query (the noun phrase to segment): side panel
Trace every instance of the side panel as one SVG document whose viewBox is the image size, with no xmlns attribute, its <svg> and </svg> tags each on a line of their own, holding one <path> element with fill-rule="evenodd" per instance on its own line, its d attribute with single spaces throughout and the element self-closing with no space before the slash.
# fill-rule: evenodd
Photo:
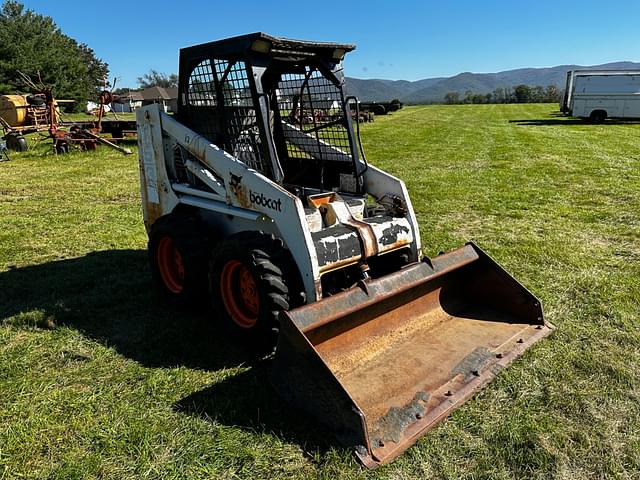
<svg viewBox="0 0 640 480">
<path fill-rule="evenodd" d="M 420 260 L 422 255 L 421 248 L 421 242 L 418 224 L 410 198 L 404 182 L 393 176 L 371 165 L 369 165 L 363 176 L 364 180 L 364 188 L 366 192 L 378 198 L 384 197 L 385 195 L 398 197 L 404 201 L 407 209 L 406 217 L 413 231 L 414 242 L 410 245 L 413 256 L 412 261 L 416 261 Z"/>
<path fill-rule="evenodd" d="M 588 118 L 594 110 L 602 110 L 606 112 L 608 118 L 640 118 L 640 95 L 635 96 L 627 95 L 623 96 L 605 95 L 575 95 L 574 100 L 574 106 L 572 114 L 574 117 Z"/>
<path fill-rule="evenodd" d="M 640 72 L 634 75 L 632 74 L 622 75 L 624 74 L 612 75 L 581 75 L 576 77 L 575 82 L 575 94 L 582 94 L 584 93 L 589 94 L 614 95 L 633 94 L 640 93 Z"/>
<path fill-rule="evenodd" d="M 574 95 L 572 98 L 572 108 L 570 112 L 569 111 L 570 115 L 577 117 L 586 117 L 589 115 L 585 115 L 585 104 L 586 102 L 582 99 L 576 99 Z"/>
<path fill-rule="evenodd" d="M 624 114 L 623 116 L 626 118 L 640 118 L 640 95 L 638 95 L 633 98 L 629 98 L 625 99 Z"/>
<path fill-rule="evenodd" d="M 170 182 L 166 172 L 164 157 L 164 149 L 160 124 L 159 109 L 155 108 L 145 108 L 137 110 L 136 117 L 138 132 L 139 163 L 140 171 L 140 181 L 142 205 L 145 228 L 149 231 L 156 219 L 173 211 L 179 202 L 177 196 L 170 187 Z"/>
</svg>

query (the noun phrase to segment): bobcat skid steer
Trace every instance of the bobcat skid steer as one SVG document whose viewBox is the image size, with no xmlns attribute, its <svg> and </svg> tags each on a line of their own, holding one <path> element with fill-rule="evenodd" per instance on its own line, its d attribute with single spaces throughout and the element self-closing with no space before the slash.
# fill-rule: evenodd
<svg viewBox="0 0 640 480">
<path fill-rule="evenodd" d="M 181 49 L 178 108 L 172 116 L 153 104 L 137 111 L 142 200 L 152 272 L 158 290 L 172 302 L 187 305 L 205 300 L 213 302 L 215 321 L 229 333 L 253 348 L 276 344 L 271 381 L 284 399 L 323 423 L 370 468 L 392 460 L 497 374 L 501 369 L 550 332 L 538 300 L 473 243 L 431 259 L 422 257 L 419 228 L 404 182 L 367 163 L 359 139 L 357 99 L 345 96 L 342 60 L 353 45 L 290 40 L 256 33 Z"/>
</svg>

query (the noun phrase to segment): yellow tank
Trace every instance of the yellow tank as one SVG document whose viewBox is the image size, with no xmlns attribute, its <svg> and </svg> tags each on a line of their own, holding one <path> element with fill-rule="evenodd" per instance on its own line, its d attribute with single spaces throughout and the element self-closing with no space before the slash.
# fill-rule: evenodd
<svg viewBox="0 0 640 480">
<path fill-rule="evenodd" d="M 25 96 L 19 95 L 2 95 L 0 98 L 0 115 L 10 126 L 15 127 L 23 126 L 27 115 L 27 108 L 28 104 Z"/>
</svg>

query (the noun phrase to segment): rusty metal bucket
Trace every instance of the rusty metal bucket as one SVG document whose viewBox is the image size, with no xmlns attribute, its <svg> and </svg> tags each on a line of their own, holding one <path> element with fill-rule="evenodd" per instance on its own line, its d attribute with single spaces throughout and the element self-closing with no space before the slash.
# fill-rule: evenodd
<svg viewBox="0 0 640 480">
<path fill-rule="evenodd" d="M 552 326 L 545 323 L 539 301 L 477 246 L 470 243 L 459 249 L 420 263 L 318 302 L 281 314 L 281 329 L 272 372 L 272 382 L 282 396 L 332 429 L 341 443 L 354 449 L 359 459 L 369 468 L 389 462 L 460 405 L 535 342 L 550 333 Z"/>
</svg>

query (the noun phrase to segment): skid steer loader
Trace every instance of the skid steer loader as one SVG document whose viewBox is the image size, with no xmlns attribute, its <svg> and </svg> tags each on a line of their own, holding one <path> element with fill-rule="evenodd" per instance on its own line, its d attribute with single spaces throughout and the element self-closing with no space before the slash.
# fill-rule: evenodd
<svg viewBox="0 0 640 480">
<path fill-rule="evenodd" d="M 342 60 L 354 45 L 290 40 L 256 33 L 181 49 L 178 109 L 174 116 L 166 114 L 155 104 L 139 109 L 137 116 L 142 201 L 153 277 L 158 290 L 171 302 L 188 305 L 209 299 L 213 302 L 215 320 L 230 334 L 256 349 L 277 342 L 272 371 L 272 384 L 285 399 L 323 423 L 370 468 L 393 459 L 491 379 L 502 368 L 551 331 L 538 300 L 473 243 L 430 259 L 422 256 L 419 229 L 404 182 L 367 163 L 359 138 L 357 99 L 345 96 Z"/>
</svg>

